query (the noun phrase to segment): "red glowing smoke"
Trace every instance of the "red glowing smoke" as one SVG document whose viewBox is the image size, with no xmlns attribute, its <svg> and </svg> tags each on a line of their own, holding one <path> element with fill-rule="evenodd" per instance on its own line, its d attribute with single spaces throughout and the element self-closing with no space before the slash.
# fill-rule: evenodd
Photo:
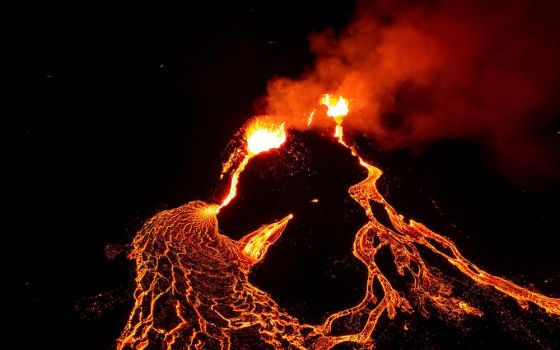
<svg viewBox="0 0 560 350">
<path fill-rule="evenodd" d="M 369 132 L 384 149 L 407 148 L 420 149 L 438 140 L 460 138 L 478 140 L 498 159 L 502 169 L 517 175 L 558 175 L 558 135 L 552 124 L 559 114 L 560 76 L 560 3 L 553 1 L 468 1 L 448 0 L 419 2 L 402 0 L 361 3 L 354 21 L 338 35 L 332 30 L 310 36 L 311 49 L 317 58 L 314 68 L 298 79 L 279 78 L 270 82 L 266 98 L 267 114 L 286 116 L 295 128 L 307 128 L 307 114 L 317 106 L 317 97 L 326 92 L 342 95 L 350 99 L 352 113 L 345 121 L 345 127 Z M 326 127 L 327 121 L 318 119 L 311 126 Z"/>
</svg>

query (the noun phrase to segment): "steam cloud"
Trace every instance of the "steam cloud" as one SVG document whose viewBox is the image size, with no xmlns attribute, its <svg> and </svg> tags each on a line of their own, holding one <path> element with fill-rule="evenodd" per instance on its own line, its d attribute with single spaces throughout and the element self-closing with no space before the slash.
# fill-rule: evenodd
<svg viewBox="0 0 560 350">
<path fill-rule="evenodd" d="M 351 100 L 351 114 L 344 121 L 345 128 L 363 131 L 374 137 L 382 148 L 391 150 L 401 148 L 422 149 L 437 140 L 459 138 L 477 140 L 495 156 L 501 169 L 518 177 L 543 175 L 556 177 L 559 173 L 558 144 L 559 136 L 552 126 L 558 115 L 560 79 L 560 3 L 553 1 L 477 1 L 441 0 L 437 1 L 381 1 L 360 3 L 353 22 L 338 35 L 332 30 L 310 36 L 311 51 L 317 56 L 315 66 L 299 79 L 278 78 L 270 82 L 267 94 L 264 98 L 267 115 L 280 115 L 294 127 L 305 129 L 309 112 L 317 107 L 318 96 L 326 92 L 343 95 Z M 317 118 L 311 126 L 320 128 L 333 125 L 325 118 Z"/>
</svg>

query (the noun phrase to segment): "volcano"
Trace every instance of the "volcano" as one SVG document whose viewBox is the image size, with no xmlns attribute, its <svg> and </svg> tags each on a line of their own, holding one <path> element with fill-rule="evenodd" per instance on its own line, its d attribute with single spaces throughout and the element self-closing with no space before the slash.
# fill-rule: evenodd
<svg viewBox="0 0 560 350">
<path fill-rule="evenodd" d="M 552 317 L 560 316 L 560 299 L 548 297 L 482 270 L 463 256 L 451 240 L 400 214 L 383 197 L 376 184 L 383 174 L 381 170 L 367 161 L 345 140 L 343 123 L 349 112 L 349 101 L 343 97 L 333 98 L 326 93 L 320 101 L 326 108 L 326 116 L 335 122 L 333 138 L 353 156 L 355 160 L 367 173 L 364 179 L 348 188 L 348 195 L 360 206 L 367 221 L 354 235 L 352 253 L 368 270 L 361 301 L 351 307 L 331 313 L 319 324 L 303 323 L 280 307 L 271 296 L 249 282 L 251 267 L 263 260 L 270 245 L 277 241 L 294 215 L 290 214 L 280 220 L 262 227 L 238 240 L 233 240 L 219 232 L 217 214 L 235 198 L 240 177 L 251 159 L 259 154 L 281 147 L 287 141 L 283 123 L 278 125 L 261 118 L 252 119 L 245 128 L 242 146 L 232 154 L 224 165 L 222 175 L 232 170 L 228 194 L 219 205 L 195 201 L 178 208 L 161 212 L 148 221 L 136 236 L 130 257 L 136 260 L 137 269 L 135 303 L 128 322 L 119 340 L 119 349 L 139 349 L 163 347 L 169 349 L 194 348 L 205 349 L 254 348 L 259 347 L 279 349 L 331 349 L 340 344 L 354 344 L 363 348 L 373 348 L 375 343 L 373 335 L 382 314 L 393 320 L 398 312 L 411 313 L 416 310 L 427 315 L 434 309 L 456 320 L 465 317 L 484 317 L 484 312 L 455 293 L 451 281 L 431 267 L 422 250 L 426 250 L 452 266 L 477 286 L 490 287 L 514 299 L 522 309 L 528 310 L 531 304 Z M 376 257 L 383 248 L 390 251 L 390 261 L 399 277 L 407 279 L 402 290 L 381 268 Z M 342 332 L 334 330 L 334 324 L 340 322 L 353 325 Z M 376 205 L 381 207 L 385 219 L 383 223 L 379 212 L 373 209 Z"/>
</svg>

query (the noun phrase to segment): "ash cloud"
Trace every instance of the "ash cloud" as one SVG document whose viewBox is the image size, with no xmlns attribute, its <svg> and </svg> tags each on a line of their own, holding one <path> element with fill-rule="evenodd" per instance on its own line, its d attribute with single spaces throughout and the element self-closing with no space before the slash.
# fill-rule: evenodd
<svg viewBox="0 0 560 350">
<path fill-rule="evenodd" d="M 317 106 L 318 97 L 325 92 L 343 95 L 351 100 L 351 113 L 345 120 L 344 127 L 368 133 L 386 150 L 405 148 L 420 150 L 441 139 L 468 139 L 480 142 L 496 159 L 500 170 L 517 178 L 540 176 L 557 177 L 559 173 L 559 136 L 553 126 L 559 116 L 560 77 L 560 3 L 553 1 L 476 1 L 443 0 L 439 1 L 381 1 L 360 3 L 353 22 L 338 34 L 331 30 L 310 35 L 310 48 L 316 56 L 315 66 L 298 79 L 278 78 L 270 82 L 265 98 L 266 114 L 283 116 L 296 128 L 306 129 L 306 115 Z M 316 118 L 312 126 L 321 129 L 333 124 L 325 118 Z"/>
</svg>

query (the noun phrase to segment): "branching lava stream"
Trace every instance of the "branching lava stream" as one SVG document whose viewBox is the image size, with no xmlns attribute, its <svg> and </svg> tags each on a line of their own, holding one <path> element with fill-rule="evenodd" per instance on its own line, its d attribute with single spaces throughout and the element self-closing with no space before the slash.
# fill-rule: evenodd
<svg viewBox="0 0 560 350">
<path fill-rule="evenodd" d="M 135 303 L 127 323 L 118 341 L 118 349 L 329 349 L 342 342 L 352 342 L 371 349 L 374 345 L 372 336 L 381 315 L 385 312 L 392 320 L 398 311 L 413 312 L 413 306 L 438 308 L 452 318 L 459 318 L 466 314 L 481 317 L 482 311 L 453 295 L 451 285 L 431 271 L 417 247 L 422 246 L 443 258 L 478 285 L 490 286 L 514 299 L 526 310 L 531 302 L 551 315 L 560 316 L 560 299 L 547 297 L 485 272 L 462 256 L 453 242 L 415 221 L 407 222 L 382 196 L 375 185 L 383 172 L 364 160 L 353 147 L 345 142 L 342 124 L 349 107 L 347 99 L 325 95 L 320 102 L 328 108 L 327 115 L 335 121 L 335 138 L 342 146 L 346 147 L 367 171 L 367 178 L 349 188 L 349 194 L 363 209 L 368 221 L 355 235 L 353 254 L 367 267 L 368 273 L 363 299 L 353 307 L 333 313 L 320 325 L 301 324 L 299 320 L 282 310 L 271 297 L 251 284 L 248 278 L 251 267 L 263 259 L 269 246 L 278 239 L 291 218 L 291 214 L 271 224 L 264 226 L 236 241 L 220 233 L 216 214 L 235 197 L 238 178 L 252 157 L 267 150 L 280 147 L 286 139 L 284 126 L 257 119 L 245 128 L 246 147 L 224 165 L 224 174 L 235 165 L 228 194 L 220 205 L 194 201 L 175 209 L 163 211 L 151 218 L 136 235 L 130 257 L 136 261 L 137 269 Z M 375 256 L 384 247 L 391 251 L 393 264 L 399 274 L 412 276 L 408 296 L 397 290 L 376 264 Z M 347 334 L 332 335 L 333 323 L 344 318 L 364 320 L 359 328 Z M 383 206 L 393 227 L 384 226 L 375 216 L 371 206 L 371 200 Z M 373 285 L 380 285 L 383 293 L 376 293 Z"/>
</svg>

